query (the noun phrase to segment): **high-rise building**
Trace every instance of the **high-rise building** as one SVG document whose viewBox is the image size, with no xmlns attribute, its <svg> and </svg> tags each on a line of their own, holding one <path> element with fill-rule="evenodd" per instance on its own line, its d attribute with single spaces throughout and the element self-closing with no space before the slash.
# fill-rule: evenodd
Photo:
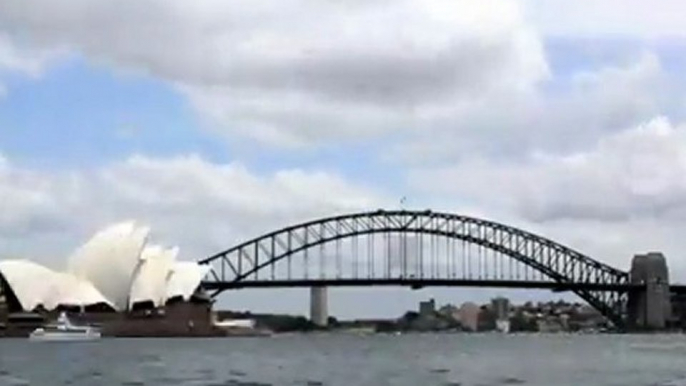
<svg viewBox="0 0 686 386">
<path fill-rule="evenodd" d="M 509 320 L 509 299 L 502 297 L 498 297 L 491 300 L 491 304 L 492 308 L 497 320 Z"/>
<path fill-rule="evenodd" d="M 474 303 L 468 302 L 462 304 L 459 310 L 459 320 L 462 326 L 470 331 L 477 331 L 479 324 L 479 315 L 481 310 L 479 306 Z"/>
<path fill-rule="evenodd" d="M 501 297 L 492 299 L 492 306 L 493 312 L 495 316 L 496 330 L 507 333 L 510 329 L 509 310 L 509 299 Z"/>
<path fill-rule="evenodd" d="M 429 317 L 434 315 L 435 313 L 435 301 L 433 298 L 428 301 L 424 301 L 420 302 L 419 307 L 419 311 L 420 317 Z"/>
</svg>

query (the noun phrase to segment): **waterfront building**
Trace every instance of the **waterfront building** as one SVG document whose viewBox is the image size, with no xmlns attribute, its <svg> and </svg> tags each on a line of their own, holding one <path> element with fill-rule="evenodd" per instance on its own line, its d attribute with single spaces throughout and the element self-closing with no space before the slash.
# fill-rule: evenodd
<svg viewBox="0 0 686 386">
<path fill-rule="evenodd" d="M 509 318 L 510 306 L 509 299 L 502 297 L 499 297 L 492 299 L 491 304 L 492 309 L 495 314 L 497 320 L 508 320 Z"/>
<path fill-rule="evenodd" d="M 672 316 L 671 324 L 675 327 L 686 328 L 686 295 L 682 294 L 673 294 L 671 301 L 673 309 L 671 314 Z"/>
<path fill-rule="evenodd" d="M 462 304 L 459 310 L 459 320 L 463 328 L 473 332 L 478 331 L 479 323 L 479 317 L 481 310 L 479 306 L 471 302 L 467 302 Z"/>
<path fill-rule="evenodd" d="M 564 331 L 564 327 L 559 317 L 553 316 L 547 316 L 537 320 L 538 331 L 545 333 L 555 333 L 559 332 Z"/>
<path fill-rule="evenodd" d="M 433 298 L 428 301 L 424 301 L 420 302 L 419 307 L 419 316 L 425 318 L 429 317 L 433 317 L 436 311 L 435 305 L 435 301 Z"/>
<path fill-rule="evenodd" d="M 452 322 L 459 322 L 460 318 L 459 312 L 459 308 L 451 304 L 449 304 L 442 306 L 438 311 L 438 313 L 444 318 Z"/>
</svg>

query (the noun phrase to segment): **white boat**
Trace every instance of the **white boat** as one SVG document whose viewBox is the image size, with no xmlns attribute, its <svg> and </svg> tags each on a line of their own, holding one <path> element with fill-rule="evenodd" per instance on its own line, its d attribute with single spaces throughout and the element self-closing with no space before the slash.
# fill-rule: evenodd
<svg viewBox="0 0 686 386">
<path fill-rule="evenodd" d="M 502 333 L 509 333 L 510 331 L 510 321 L 508 320 L 497 320 L 496 323 L 496 330 Z"/>
<path fill-rule="evenodd" d="M 31 333 L 29 339 L 39 341 L 86 341 L 100 339 L 101 337 L 101 333 L 99 329 L 91 326 L 78 326 L 72 324 L 64 312 L 58 317 L 56 324 L 49 324 L 43 327 L 39 327 Z"/>
</svg>

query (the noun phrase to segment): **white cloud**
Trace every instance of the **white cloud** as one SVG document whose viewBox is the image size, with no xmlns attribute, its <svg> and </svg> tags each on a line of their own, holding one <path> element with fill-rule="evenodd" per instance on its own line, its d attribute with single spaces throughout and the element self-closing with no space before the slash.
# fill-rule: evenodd
<svg viewBox="0 0 686 386">
<path fill-rule="evenodd" d="M 168 1 L 93 3 L 85 0 L 32 2 L 9 0 L 0 14 L 0 30 L 17 40 L 21 36 L 21 46 L 78 52 L 91 60 L 121 70 L 133 70 L 166 80 L 184 94 L 212 129 L 220 133 L 252 139 L 262 143 L 290 148 L 384 137 L 392 146 L 390 158 L 433 160 L 468 154 L 521 154 L 536 149 L 570 151 L 582 148 L 607 133 L 659 114 L 667 114 L 683 92 L 667 84 L 659 58 L 651 53 L 642 54 L 632 63 L 592 69 L 575 77 L 552 78 L 534 16 L 552 12 L 548 7 L 526 2 L 432 0 L 428 2 L 403 1 L 344 4 L 291 0 L 276 3 L 265 1 L 226 4 L 215 1 Z M 626 17 L 620 4 L 582 2 L 579 8 L 592 8 L 620 24 Z M 573 18 L 577 8 L 565 6 L 571 16 L 555 8 L 557 19 Z"/>
<path fill-rule="evenodd" d="M 8 87 L 2 82 L 3 78 L 9 74 L 19 74 L 33 78 L 39 77 L 45 70 L 49 62 L 61 54 L 53 49 L 38 49 L 28 48 L 15 44 L 8 34 L 3 33 L 2 26 L 0 22 L 0 98 L 5 97 L 8 93 Z"/>
<path fill-rule="evenodd" d="M 515 3 L 496 1 L 477 2 L 448 0 L 345 3 L 292 0 L 279 2 L 249 1 L 240 3 L 167 1 L 98 3 L 83 0 L 30 2 L 5 0 L 0 18 L 0 27 L 37 47 L 57 47 L 80 52 L 95 61 L 144 72 L 168 80 L 189 96 L 196 107 L 215 121 L 221 132 L 246 136 L 268 143 L 295 146 L 389 132 L 412 120 L 419 123 L 435 115 L 441 116 L 482 97 L 503 92 L 525 92 L 547 76 L 548 70 L 540 42 L 534 32 L 525 24 Z"/>
<path fill-rule="evenodd" d="M 627 63 L 567 74 L 568 80 L 558 81 L 547 90 L 524 94 L 508 94 L 475 102 L 467 109 L 458 110 L 443 119 L 441 123 L 417 132 L 397 142 L 386 157 L 393 161 L 401 161 L 408 165 L 453 163 L 457 160 L 478 157 L 506 159 L 520 159 L 529 156 L 532 152 L 563 153 L 582 151 L 592 146 L 598 139 L 655 116 L 679 109 L 678 101 L 672 97 L 679 92 L 669 81 L 657 56 L 649 52 L 643 52 Z"/>
<path fill-rule="evenodd" d="M 251 236 L 255 236 L 279 226 L 289 225 L 292 221 L 309 219 L 313 217 L 357 209 L 374 207 L 380 198 L 377 193 L 355 185 L 335 175 L 321 171 L 287 170 L 278 171 L 268 176 L 255 175 L 238 163 L 219 165 L 210 163 L 194 156 L 160 160 L 143 157 L 133 157 L 124 162 L 100 171 L 98 178 L 98 189 L 108 190 L 109 194 L 102 193 L 99 197 L 111 197 L 105 204 L 113 213 L 109 216 L 127 213 L 150 218 L 161 231 L 193 243 L 204 239 L 206 249 L 220 249 Z"/>
<path fill-rule="evenodd" d="M 14 71 L 26 74 L 35 77 L 39 76 L 44 70 L 48 60 L 58 53 L 51 50 L 31 49 L 24 47 L 18 47 L 10 38 L 8 34 L 3 34 L 0 25 L 0 72 L 5 71 Z"/>
<path fill-rule="evenodd" d="M 320 171 L 283 170 L 267 175 L 257 175 L 238 163 L 214 164 L 194 155 L 163 159 L 135 156 L 124 161 L 93 170 L 49 174 L 18 167 L 3 159 L 0 163 L 0 239 L 11 245 L 11 252 L 28 256 L 34 253 L 43 260 L 56 259 L 55 250 L 65 253 L 88 235 L 109 223 L 131 218 L 150 224 L 160 241 L 168 244 L 179 243 L 185 259 L 198 259 L 241 241 L 292 223 L 330 214 L 378 207 L 384 199 L 378 192 L 356 185 L 334 174 Z M 59 237 L 65 239 L 56 246 L 49 243 Z"/>
<path fill-rule="evenodd" d="M 50 229 L 60 215 L 60 209 L 55 196 L 50 192 L 56 188 L 54 181 L 30 171 L 18 170 L 12 167 L 10 163 L 4 158 L 0 156 L 0 213 L 4 214 L 0 218 L 0 234 L 13 237 L 22 235 L 32 231 Z"/>
<path fill-rule="evenodd" d="M 639 126 L 605 137 L 592 149 L 570 155 L 536 154 L 521 162 L 500 162 L 483 158 L 437 169 L 414 169 L 409 180 L 418 189 L 437 190 L 460 197 L 482 207 L 498 208 L 502 212 L 516 213 L 519 217 L 532 221 L 579 220 L 620 222 L 638 218 L 657 218 L 665 220 L 686 220 L 686 125 L 673 126 L 666 118 L 657 118 Z"/>
<path fill-rule="evenodd" d="M 133 70 L 166 80 L 184 94 L 214 130 L 227 135 L 246 137 L 271 145 L 295 148 L 316 144 L 366 140 L 384 135 L 402 144 L 394 152 L 424 159 L 473 152 L 503 154 L 536 148 L 571 150 L 591 144 L 607 130 L 615 130 L 667 111 L 683 92 L 665 85 L 660 60 L 649 52 L 631 64 L 591 70 L 575 79 L 552 79 L 538 29 L 548 34 L 550 28 L 568 29 L 571 37 L 583 36 L 587 30 L 603 39 L 603 25 L 611 33 L 635 32 L 632 37 L 644 36 L 643 29 L 667 36 L 684 30 L 679 3 L 671 1 L 649 6 L 641 2 L 583 1 L 570 5 L 557 2 L 452 1 L 448 0 L 344 3 L 289 0 L 276 3 L 262 0 L 227 4 L 213 0 L 192 2 L 166 1 L 95 3 L 86 0 L 36 1 L 7 0 L 0 15 L 0 34 L 4 30 L 6 44 L 38 52 L 42 49 L 76 51 L 91 60 L 121 70 Z M 563 90 L 547 92 L 550 82 Z"/>
</svg>

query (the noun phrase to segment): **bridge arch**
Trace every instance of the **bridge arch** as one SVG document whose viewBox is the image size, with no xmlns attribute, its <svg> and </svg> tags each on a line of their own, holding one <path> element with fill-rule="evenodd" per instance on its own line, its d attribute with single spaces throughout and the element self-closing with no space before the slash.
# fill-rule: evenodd
<svg viewBox="0 0 686 386">
<path fill-rule="evenodd" d="M 544 237 L 500 223 L 468 216 L 433 211 L 377 210 L 318 219 L 277 230 L 245 242 L 200 261 L 213 267 L 203 284 L 205 288 L 215 290 L 215 296 L 224 290 L 277 283 L 288 285 L 298 280 L 292 276 L 291 257 L 297 254 L 305 254 L 305 266 L 308 252 L 347 239 L 354 241 L 360 237 L 379 235 L 427 235 L 458 241 L 497 253 L 534 270 L 546 279 L 540 285 L 554 284 L 554 286 L 536 288 L 558 288 L 571 290 L 598 310 L 616 325 L 623 325 L 622 317 L 626 299 L 620 288 L 629 282 L 629 274 L 593 259 L 575 250 Z M 342 277 L 339 272 L 327 281 L 328 285 L 358 283 L 392 284 L 418 286 L 443 285 L 461 285 L 474 282 L 452 275 L 438 275 L 440 279 L 402 268 L 398 276 L 390 277 L 390 269 L 373 277 Z M 286 262 L 288 266 L 287 274 L 275 269 Z M 512 278 L 502 278 L 502 283 L 517 284 Z M 445 260 L 437 262 L 445 269 Z M 313 282 L 300 279 L 301 283 Z M 521 282 L 523 286 L 533 284 Z M 389 255 L 388 259 L 397 258 Z"/>
</svg>

